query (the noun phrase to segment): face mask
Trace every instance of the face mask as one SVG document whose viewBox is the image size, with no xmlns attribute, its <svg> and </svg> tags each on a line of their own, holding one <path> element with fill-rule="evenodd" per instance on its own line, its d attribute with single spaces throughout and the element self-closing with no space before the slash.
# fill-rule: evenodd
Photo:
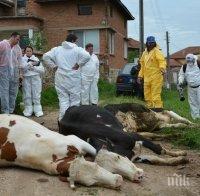
<svg viewBox="0 0 200 196">
<path fill-rule="evenodd" d="M 187 65 L 192 66 L 195 64 L 192 62 L 187 62 Z"/>
</svg>

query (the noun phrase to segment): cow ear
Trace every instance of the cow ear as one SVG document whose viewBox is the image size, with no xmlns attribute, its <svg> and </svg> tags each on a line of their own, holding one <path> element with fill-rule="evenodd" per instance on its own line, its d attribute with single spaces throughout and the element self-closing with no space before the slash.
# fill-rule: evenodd
<svg viewBox="0 0 200 196">
<path fill-rule="evenodd" d="M 118 161 L 120 158 L 120 156 L 118 155 L 116 156 L 115 157 L 115 161 Z"/>
</svg>

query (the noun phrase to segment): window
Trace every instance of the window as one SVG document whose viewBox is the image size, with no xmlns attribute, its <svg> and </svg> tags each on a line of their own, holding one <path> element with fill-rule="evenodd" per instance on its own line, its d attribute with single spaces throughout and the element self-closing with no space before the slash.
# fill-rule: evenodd
<svg viewBox="0 0 200 196">
<path fill-rule="evenodd" d="M 26 0 L 17 0 L 17 15 L 22 16 L 26 15 Z"/>
<path fill-rule="evenodd" d="M 110 32 L 109 35 L 109 52 L 110 54 L 114 54 L 114 50 L 115 40 L 115 36 L 113 35 L 116 35 L 112 32 Z"/>
<path fill-rule="evenodd" d="M 17 7 L 26 7 L 26 0 L 17 0 Z"/>
<path fill-rule="evenodd" d="M 21 48 L 25 48 L 26 46 L 30 45 L 30 40 L 28 34 L 21 34 L 20 38 L 21 37 L 19 44 Z"/>
<path fill-rule="evenodd" d="M 92 5 L 78 5 L 78 15 L 92 15 Z"/>
<path fill-rule="evenodd" d="M 128 43 L 125 39 L 124 42 L 124 58 L 128 58 Z"/>
<path fill-rule="evenodd" d="M 99 37 L 99 30 L 95 29 L 96 30 L 79 30 L 69 32 L 75 34 L 78 38 L 77 45 L 84 48 L 86 44 L 91 43 L 93 44 L 94 48 L 94 53 L 95 53 L 99 54 L 100 50 Z"/>
</svg>

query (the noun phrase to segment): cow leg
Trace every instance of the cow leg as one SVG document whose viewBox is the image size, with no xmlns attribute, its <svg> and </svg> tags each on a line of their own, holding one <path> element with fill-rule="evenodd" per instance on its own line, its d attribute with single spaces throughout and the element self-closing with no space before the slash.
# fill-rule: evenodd
<svg viewBox="0 0 200 196">
<path fill-rule="evenodd" d="M 133 135 L 132 133 L 133 140 L 138 141 L 140 141 L 141 145 L 145 147 L 146 148 L 150 149 L 151 150 L 155 153 L 160 155 L 161 153 L 162 155 L 163 151 L 162 153 L 163 149 L 160 145 L 161 144 L 156 144 L 150 141 L 142 136 L 138 134 L 134 133 Z"/>
<path fill-rule="evenodd" d="M 171 134 L 163 135 L 165 134 L 159 134 L 147 132 L 140 132 L 139 134 L 145 138 L 153 140 L 162 140 L 171 138 L 173 135 L 173 138 L 176 134 L 175 133 Z"/>
<path fill-rule="evenodd" d="M 13 166 L 16 165 L 12 162 L 11 162 L 4 160 L 0 159 L 0 167 L 6 167 Z"/>
<path fill-rule="evenodd" d="M 187 152 L 185 151 L 174 151 L 168 150 L 162 147 L 163 149 L 162 154 L 168 155 L 173 157 L 186 156 L 187 154 Z"/>
<path fill-rule="evenodd" d="M 177 123 L 173 124 L 165 123 L 160 123 L 159 127 L 160 129 L 167 128 L 187 128 L 185 127 L 190 128 L 199 128 L 200 126 L 199 124 L 192 123 L 192 124 Z"/>
<path fill-rule="evenodd" d="M 174 112 L 172 111 L 165 111 L 165 113 L 178 122 L 183 123 L 188 125 L 193 124 L 192 122 L 187 119 L 183 117 L 182 117 Z"/>
<path fill-rule="evenodd" d="M 167 123 L 161 123 L 159 126 L 160 129 L 167 128 L 184 128 L 188 127 L 188 124 L 180 123 L 171 124 Z"/>
<path fill-rule="evenodd" d="M 171 158 L 162 158 L 157 156 L 151 155 L 141 155 L 137 157 L 136 157 L 134 161 L 135 162 L 147 163 L 155 165 L 159 165 L 172 166 L 180 165 L 181 164 L 185 164 L 189 162 L 189 160 L 184 156 L 175 157 Z"/>
<path fill-rule="evenodd" d="M 169 155 L 175 157 L 181 156 L 185 156 L 187 155 L 186 151 L 174 151 L 168 150 L 164 148 L 159 144 L 156 144 L 148 140 L 142 136 L 138 134 L 134 134 L 134 138 L 136 141 L 140 141 L 140 142 L 144 147 L 149 149 L 153 151 L 155 153 L 161 155 L 161 154 L 165 155 L 163 154 Z"/>
</svg>

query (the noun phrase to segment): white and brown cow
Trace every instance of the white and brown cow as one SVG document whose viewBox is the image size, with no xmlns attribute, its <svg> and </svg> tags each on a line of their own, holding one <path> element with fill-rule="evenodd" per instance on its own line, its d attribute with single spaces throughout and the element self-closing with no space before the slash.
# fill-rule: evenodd
<svg viewBox="0 0 200 196">
<path fill-rule="evenodd" d="M 94 162 L 86 161 L 83 157 L 79 157 L 79 155 L 85 155 L 86 153 L 92 156 L 96 156 L 96 150 L 91 145 L 84 141 L 73 135 L 65 136 L 55 132 L 51 131 L 43 126 L 25 117 L 14 115 L 0 114 L 0 167 L 7 166 L 19 166 L 43 171 L 48 174 L 55 175 L 67 176 L 72 188 L 74 188 L 74 182 L 77 182 L 87 186 L 95 185 L 99 185 L 112 188 L 120 188 L 123 181 L 122 176 L 117 174 L 122 171 L 127 169 L 127 164 L 130 165 L 130 163 L 126 161 L 122 161 L 115 165 L 115 171 L 113 172 L 113 169 L 110 169 L 111 172 L 101 167 Z M 128 172 L 132 177 L 132 181 L 140 181 L 144 172 L 132 164 L 132 168 Z M 108 158 L 113 159 L 118 155 L 114 154 Z M 103 161 L 107 162 L 106 157 Z"/>
</svg>

